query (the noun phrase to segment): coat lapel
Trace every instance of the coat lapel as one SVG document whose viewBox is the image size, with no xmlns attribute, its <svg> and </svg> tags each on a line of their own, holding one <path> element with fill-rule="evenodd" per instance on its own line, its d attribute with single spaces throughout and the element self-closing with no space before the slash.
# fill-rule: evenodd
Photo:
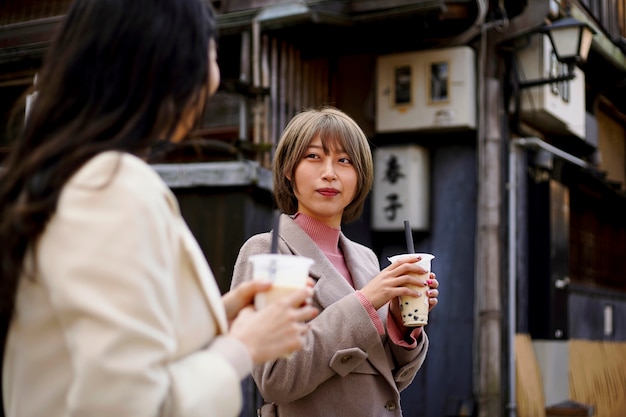
<svg viewBox="0 0 626 417">
<path fill-rule="evenodd" d="M 310 275 L 316 282 L 316 296 L 322 308 L 326 308 L 333 303 L 342 298 L 354 292 L 354 290 L 346 280 L 332 264 L 311 238 L 296 224 L 290 216 L 283 214 L 281 218 L 279 235 L 281 239 L 287 246 L 292 254 L 309 257 L 315 261 L 310 270 Z"/>
<path fill-rule="evenodd" d="M 207 300 L 208 307 L 211 311 L 221 334 L 226 334 L 228 331 L 228 326 L 226 314 L 221 297 L 221 292 L 213 275 L 201 250 L 187 226 L 184 225 L 182 234 L 183 244 L 183 248 L 189 256 L 189 260 L 182 259 L 183 262 L 188 261 L 192 262 L 192 269 L 197 280 Z"/>
<path fill-rule="evenodd" d="M 172 209 L 176 214 L 179 221 L 179 230 L 181 242 L 181 250 L 188 255 L 181 257 L 181 262 L 191 262 L 190 268 L 207 301 L 207 305 L 213 316 L 220 333 L 225 335 L 228 331 L 228 324 L 226 314 L 221 297 L 221 292 L 207 262 L 205 257 L 197 242 L 181 215 L 175 197 L 166 191 L 166 197 Z"/>
<path fill-rule="evenodd" d="M 353 242 L 348 239 L 342 232 L 339 239 L 339 245 L 343 253 L 346 264 L 351 273 L 353 282 L 357 290 L 362 288 L 373 278 L 379 273 L 379 266 L 371 264 L 368 260 L 363 258 L 362 249 Z"/>
<path fill-rule="evenodd" d="M 378 263 L 374 264 L 369 258 L 364 258 L 363 248 L 359 245 L 351 241 L 342 233 L 340 236 L 339 244 L 342 250 L 346 264 L 351 273 L 354 285 L 357 290 L 362 288 L 381 271 Z M 396 385 L 391 370 L 394 366 L 389 360 L 383 342 L 386 336 L 382 336 L 381 343 L 374 344 L 368 354 L 368 359 L 373 366 L 381 373 L 390 385 Z M 377 310 L 378 315 L 386 327 L 386 322 L 388 311 L 388 305 L 386 304 Z"/>
<path fill-rule="evenodd" d="M 308 235 L 288 215 L 282 214 L 280 221 L 279 239 L 286 244 L 290 253 L 312 258 L 315 262 L 310 271 L 311 277 L 316 280 L 316 296 L 322 308 L 326 308 L 333 303 L 346 296 L 354 293 L 355 291 Z M 347 267 L 351 272 L 352 278 L 356 289 L 361 289 L 380 271 L 379 266 L 372 263 L 369 258 L 364 257 L 363 248 L 348 239 L 341 233 L 339 244 L 343 252 Z M 391 369 L 394 365 L 389 363 L 382 340 L 368 351 L 368 360 L 384 377 L 390 385 L 395 385 Z M 386 324 L 387 306 L 380 308 L 377 312 L 382 321 Z"/>
</svg>

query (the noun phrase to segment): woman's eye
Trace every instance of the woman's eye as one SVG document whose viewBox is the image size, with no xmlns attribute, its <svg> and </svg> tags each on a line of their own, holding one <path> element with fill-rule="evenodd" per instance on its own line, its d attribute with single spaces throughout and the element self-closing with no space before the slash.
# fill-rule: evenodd
<svg viewBox="0 0 626 417">
<path fill-rule="evenodd" d="M 350 158 L 344 157 L 345 158 L 341 158 L 338 160 L 342 163 L 348 164 L 352 164 L 352 160 Z"/>
<path fill-rule="evenodd" d="M 318 158 L 318 155 L 314 153 L 310 153 L 305 155 L 305 159 L 314 159 Z"/>
</svg>

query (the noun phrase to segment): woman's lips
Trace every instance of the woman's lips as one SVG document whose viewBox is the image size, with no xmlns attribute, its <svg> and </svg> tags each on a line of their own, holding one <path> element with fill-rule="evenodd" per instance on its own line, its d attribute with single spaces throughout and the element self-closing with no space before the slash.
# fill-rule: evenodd
<svg viewBox="0 0 626 417">
<path fill-rule="evenodd" d="M 328 188 L 317 189 L 318 193 L 319 193 L 325 196 L 334 196 L 340 193 L 339 192 L 337 189 Z"/>
</svg>

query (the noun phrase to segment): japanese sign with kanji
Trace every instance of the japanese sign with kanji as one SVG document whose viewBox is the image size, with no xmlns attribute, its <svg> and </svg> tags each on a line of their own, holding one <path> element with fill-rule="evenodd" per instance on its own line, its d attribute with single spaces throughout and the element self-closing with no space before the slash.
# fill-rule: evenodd
<svg viewBox="0 0 626 417">
<path fill-rule="evenodd" d="M 408 145 L 381 147 L 374 150 L 374 170 L 375 176 L 373 190 L 372 229 L 382 231 L 403 230 L 405 220 L 409 221 L 413 230 L 427 230 L 429 226 L 429 190 L 430 184 L 429 171 L 429 154 L 426 148 L 413 144 Z"/>
</svg>

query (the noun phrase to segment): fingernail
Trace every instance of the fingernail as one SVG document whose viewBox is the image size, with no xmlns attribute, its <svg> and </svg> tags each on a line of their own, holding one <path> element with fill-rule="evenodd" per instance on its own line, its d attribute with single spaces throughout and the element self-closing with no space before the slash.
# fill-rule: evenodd
<svg viewBox="0 0 626 417">
<path fill-rule="evenodd" d="M 430 285 L 434 282 L 433 281 L 432 279 L 428 279 L 427 282 L 428 285 Z"/>
</svg>

